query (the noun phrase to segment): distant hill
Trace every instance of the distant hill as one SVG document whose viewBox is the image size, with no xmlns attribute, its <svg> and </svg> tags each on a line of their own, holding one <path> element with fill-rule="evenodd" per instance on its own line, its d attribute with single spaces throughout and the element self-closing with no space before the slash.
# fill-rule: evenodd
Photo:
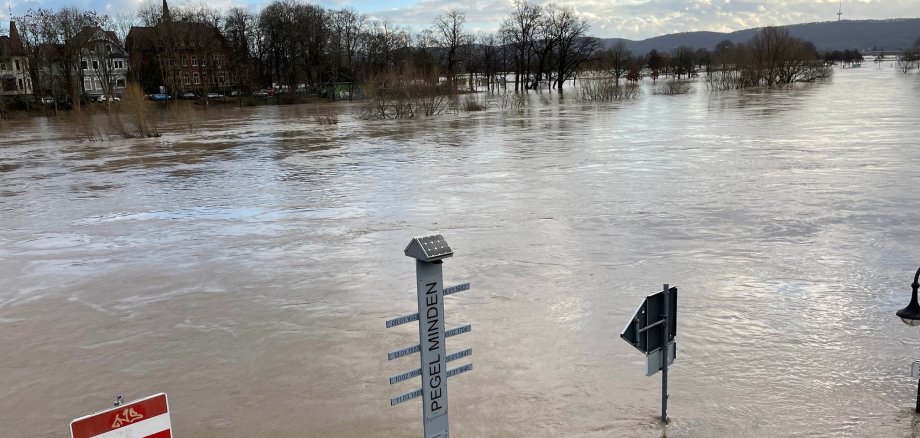
<svg viewBox="0 0 920 438">
<path fill-rule="evenodd" d="M 873 49 L 898 50 L 908 48 L 920 37 L 920 18 L 906 19 L 876 20 L 849 20 L 800 24 L 783 26 L 789 30 L 791 35 L 813 43 L 820 50 L 859 49 L 863 51 Z M 670 51 L 676 47 L 683 45 L 699 48 L 712 49 L 720 42 L 726 39 L 736 43 L 750 40 L 760 28 L 753 28 L 730 33 L 710 32 L 705 31 L 670 34 L 637 41 L 622 39 L 634 54 L 644 54 L 653 49 L 660 51 Z M 609 47 L 621 38 L 601 39 L 601 43 Z"/>
</svg>

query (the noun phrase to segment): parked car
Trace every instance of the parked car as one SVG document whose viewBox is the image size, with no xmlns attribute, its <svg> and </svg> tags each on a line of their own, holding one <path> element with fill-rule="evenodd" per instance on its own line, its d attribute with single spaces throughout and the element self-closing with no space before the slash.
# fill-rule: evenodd
<svg viewBox="0 0 920 438">
<path fill-rule="evenodd" d="M 180 96 L 180 99 L 191 100 L 197 99 L 199 97 L 194 93 L 190 92 L 186 92 Z"/>
<path fill-rule="evenodd" d="M 169 95 L 161 93 L 157 93 L 155 94 L 151 94 L 149 98 L 154 101 L 166 101 L 172 98 Z"/>
<path fill-rule="evenodd" d="M 267 91 L 263 90 L 254 91 L 252 95 L 256 97 L 266 97 L 270 95 Z"/>
<path fill-rule="evenodd" d="M 242 93 L 238 90 L 234 90 L 229 94 L 234 97 L 242 95 L 240 94 Z"/>
<path fill-rule="evenodd" d="M 95 100 L 98 102 L 120 102 L 121 100 L 119 97 L 115 96 L 111 96 L 101 95 Z"/>
<path fill-rule="evenodd" d="M 44 96 L 46 97 L 41 97 L 40 100 L 41 103 L 46 105 L 50 105 L 54 104 L 54 98 L 49 96 Z"/>
<path fill-rule="evenodd" d="M 217 93 L 208 93 L 207 96 L 208 99 L 216 99 L 225 97 L 221 94 Z"/>
</svg>

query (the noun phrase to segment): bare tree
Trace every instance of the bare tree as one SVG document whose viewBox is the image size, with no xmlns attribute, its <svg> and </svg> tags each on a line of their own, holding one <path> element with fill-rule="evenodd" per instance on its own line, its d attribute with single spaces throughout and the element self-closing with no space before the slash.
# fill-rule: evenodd
<svg viewBox="0 0 920 438">
<path fill-rule="evenodd" d="M 646 56 L 646 63 L 651 73 L 652 81 L 656 81 L 660 74 L 661 70 L 665 65 L 665 61 L 661 53 L 652 48 Z"/>
<path fill-rule="evenodd" d="M 611 47 L 602 53 L 602 59 L 617 82 L 621 76 L 627 72 L 632 62 L 633 54 L 627 47 L 623 40 L 617 40 Z"/>
<path fill-rule="evenodd" d="M 465 14 L 457 10 L 452 10 L 439 16 L 435 20 L 436 33 L 440 44 L 444 52 L 445 63 L 448 88 L 452 94 L 456 91 L 455 78 L 457 71 L 457 67 L 466 50 L 472 38 L 464 32 Z"/>
<path fill-rule="evenodd" d="M 223 23 L 223 34 L 226 39 L 228 53 L 225 62 L 225 66 L 229 74 L 228 82 L 234 83 L 245 91 L 249 91 L 249 85 L 254 78 L 254 69 L 253 62 L 256 52 L 256 39 L 257 17 L 246 9 L 236 7 L 229 10 Z"/>
<path fill-rule="evenodd" d="M 292 18 L 294 4 L 286 1 L 275 1 L 263 9 L 259 15 L 258 28 L 263 36 L 261 40 L 263 45 L 262 62 L 266 69 L 266 78 L 272 82 L 287 82 L 292 74 L 293 54 L 292 39 L 289 35 L 290 31 L 294 25 Z"/>
<path fill-rule="evenodd" d="M 136 16 L 136 20 L 141 25 L 147 27 L 154 27 L 162 22 L 163 14 L 161 3 L 156 0 L 145 0 L 143 4 L 138 9 Z"/>
<path fill-rule="evenodd" d="M 338 11 L 334 15 L 334 21 L 340 44 L 339 48 L 342 66 L 347 70 L 348 76 L 351 80 L 355 80 L 356 68 L 355 64 L 357 52 L 360 48 L 361 35 L 366 29 L 367 15 L 358 13 L 352 9 L 343 9 Z"/>
<path fill-rule="evenodd" d="M 699 48 L 694 53 L 694 62 L 698 69 L 705 69 L 707 76 L 711 73 L 712 56 L 710 51 L 704 48 Z"/>
<path fill-rule="evenodd" d="M 113 15 L 109 16 L 109 20 L 111 28 L 122 43 L 126 41 L 127 36 L 131 28 L 137 24 L 137 13 L 127 10 L 123 10 Z"/>
<path fill-rule="evenodd" d="M 437 57 L 440 47 L 438 39 L 433 29 L 424 29 L 416 35 L 414 44 L 415 48 L 411 61 L 422 77 L 431 79 L 436 81 L 439 76 L 439 63 Z"/>
<path fill-rule="evenodd" d="M 528 80 L 530 73 L 530 66 L 533 55 L 533 42 L 538 32 L 542 16 L 542 7 L 523 0 L 515 0 L 511 14 L 501 25 L 500 32 L 503 42 L 512 47 L 514 55 L 515 91 L 523 90 L 521 78 Z"/>
<path fill-rule="evenodd" d="M 31 68 L 29 72 L 35 94 L 43 96 L 55 96 L 53 88 L 56 82 L 52 80 L 52 54 L 48 44 L 51 39 L 52 27 L 50 17 L 53 13 L 49 10 L 39 9 L 29 11 L 24 15 L 15 18 L 21 39 L 28 57 L 28 61 Z M 55 111 L 57 107 L 55 98 Z"/>
<path fill-rule="evenodd" d="M 586 19 L 577 16 L 574 10 L 570 7 L 559 7 L 551 4 L 546 9 L 547 16 L 546 20 L 549 39 L 554 40 L 555 60 L 555 71 L 556 75 L 555 84 L 558 92 L 562 93 L 564 81 L 574 76 L 581 65 L 587 62 L 597 50 L 599 46 L 597 40 L 586 36 L 589 25 Z"/>
<path fill-rule="evenodd" d="M 828 77 L 832 74 L 832 69 L 821 60 L 813 44 L 790 36 L 787 29 L 767 27 L 760 30 L 750 41 L 729 47 L 718 46 L 715 54 L 717 69 L 708 81 L 710 89 L 732 89 L 756 86 L 772 86 L 814 81 Z"/>
<path fill-rule="evenodd" d="M 746 45 L 757 72 L 756 82 L 769 86 L 811 81 L 826 76 L 829 72 L 819 60 L 818 54 L 813 44 L 791 36 L 786 28 L 765 27 Z"/>
<path fill-rule="evenodd" d="M 486 86 L 489 91 L 494 92 L 497 84 L 496 77 L 497 73 L 501 70 L 502 52 L 498 46 L 498 39 L 494 33 L 490 33 L 479 36 L 479 46 L 481 53 L 481 62 L 482 72 L 485 78 Z"/>
<path fill-rule="evenodd" d="M 686 74 L 688 78 L 692 73 L 694 69 L 694 50 L 688 46 L 680 46 L 672 50 L 671 55 L 671 64 L 672 74 L 676 76 L 679 80 L 683 74 Z"/>
</svg>

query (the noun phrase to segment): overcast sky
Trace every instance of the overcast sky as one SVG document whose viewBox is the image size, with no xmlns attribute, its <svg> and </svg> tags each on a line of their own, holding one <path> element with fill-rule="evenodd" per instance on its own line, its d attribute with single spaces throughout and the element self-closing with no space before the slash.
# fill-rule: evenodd
<svg viewBox="0 0 920 438">
<path fill-rule="evenodd" d="M 753 27 L 836 20 L 840 2 L 828 0 L 757 1 L 745 0 L 556 0 L 557 4 L 572 7 L 590 21 L 592 36 L 641 39 L 664 34 L 692 31 L 713 31 L 728 32 Z M 375 18 L 388 19 L 394 24 L 410 27 L 414 33 L 428 27 L 436 16 L 453 8 L 466 13 L 469 30 L 494 31 L 511 10 L 512 0 L 394 0 L 382 1 L 360 0 L 322 0 L 309 2 L 329 8 L 351 8 Z M 134 9 L 144 0 L 1 0 L 5 6 L 0 14 L 0 28 L 7 29 L 10 7 L 14 15 L 22 14 L 30 8 L 55 8 L 71 5 L 113 14 L 119 11 Z M 914 18 L 920 16 L 920 0 L 843 0 L 842 5 L 843 19 Z M 271 0 L 207 0 L 209 6 L 223 9 L 235 6 L 244 6 L 256 12 Z M 169 5 L 202 4 L 202 0 L 172 0 Z M 532 3 L 547 3 L 537 0 Z"/>
</svg>

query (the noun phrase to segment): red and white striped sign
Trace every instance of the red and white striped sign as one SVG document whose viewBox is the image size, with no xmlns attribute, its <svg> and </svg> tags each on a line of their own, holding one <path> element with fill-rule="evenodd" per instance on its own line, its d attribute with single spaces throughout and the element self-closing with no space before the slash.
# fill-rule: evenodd
<svg viewBox="0 0 920 438">
<path fill-rule="evenodd" d="M 137 400 L 100 412 L 76 419 L 71 422 L 71 438 L 172 438 L 171 425 L 166 394 L 161 393 L 149 397 Z"/>
</svg>

